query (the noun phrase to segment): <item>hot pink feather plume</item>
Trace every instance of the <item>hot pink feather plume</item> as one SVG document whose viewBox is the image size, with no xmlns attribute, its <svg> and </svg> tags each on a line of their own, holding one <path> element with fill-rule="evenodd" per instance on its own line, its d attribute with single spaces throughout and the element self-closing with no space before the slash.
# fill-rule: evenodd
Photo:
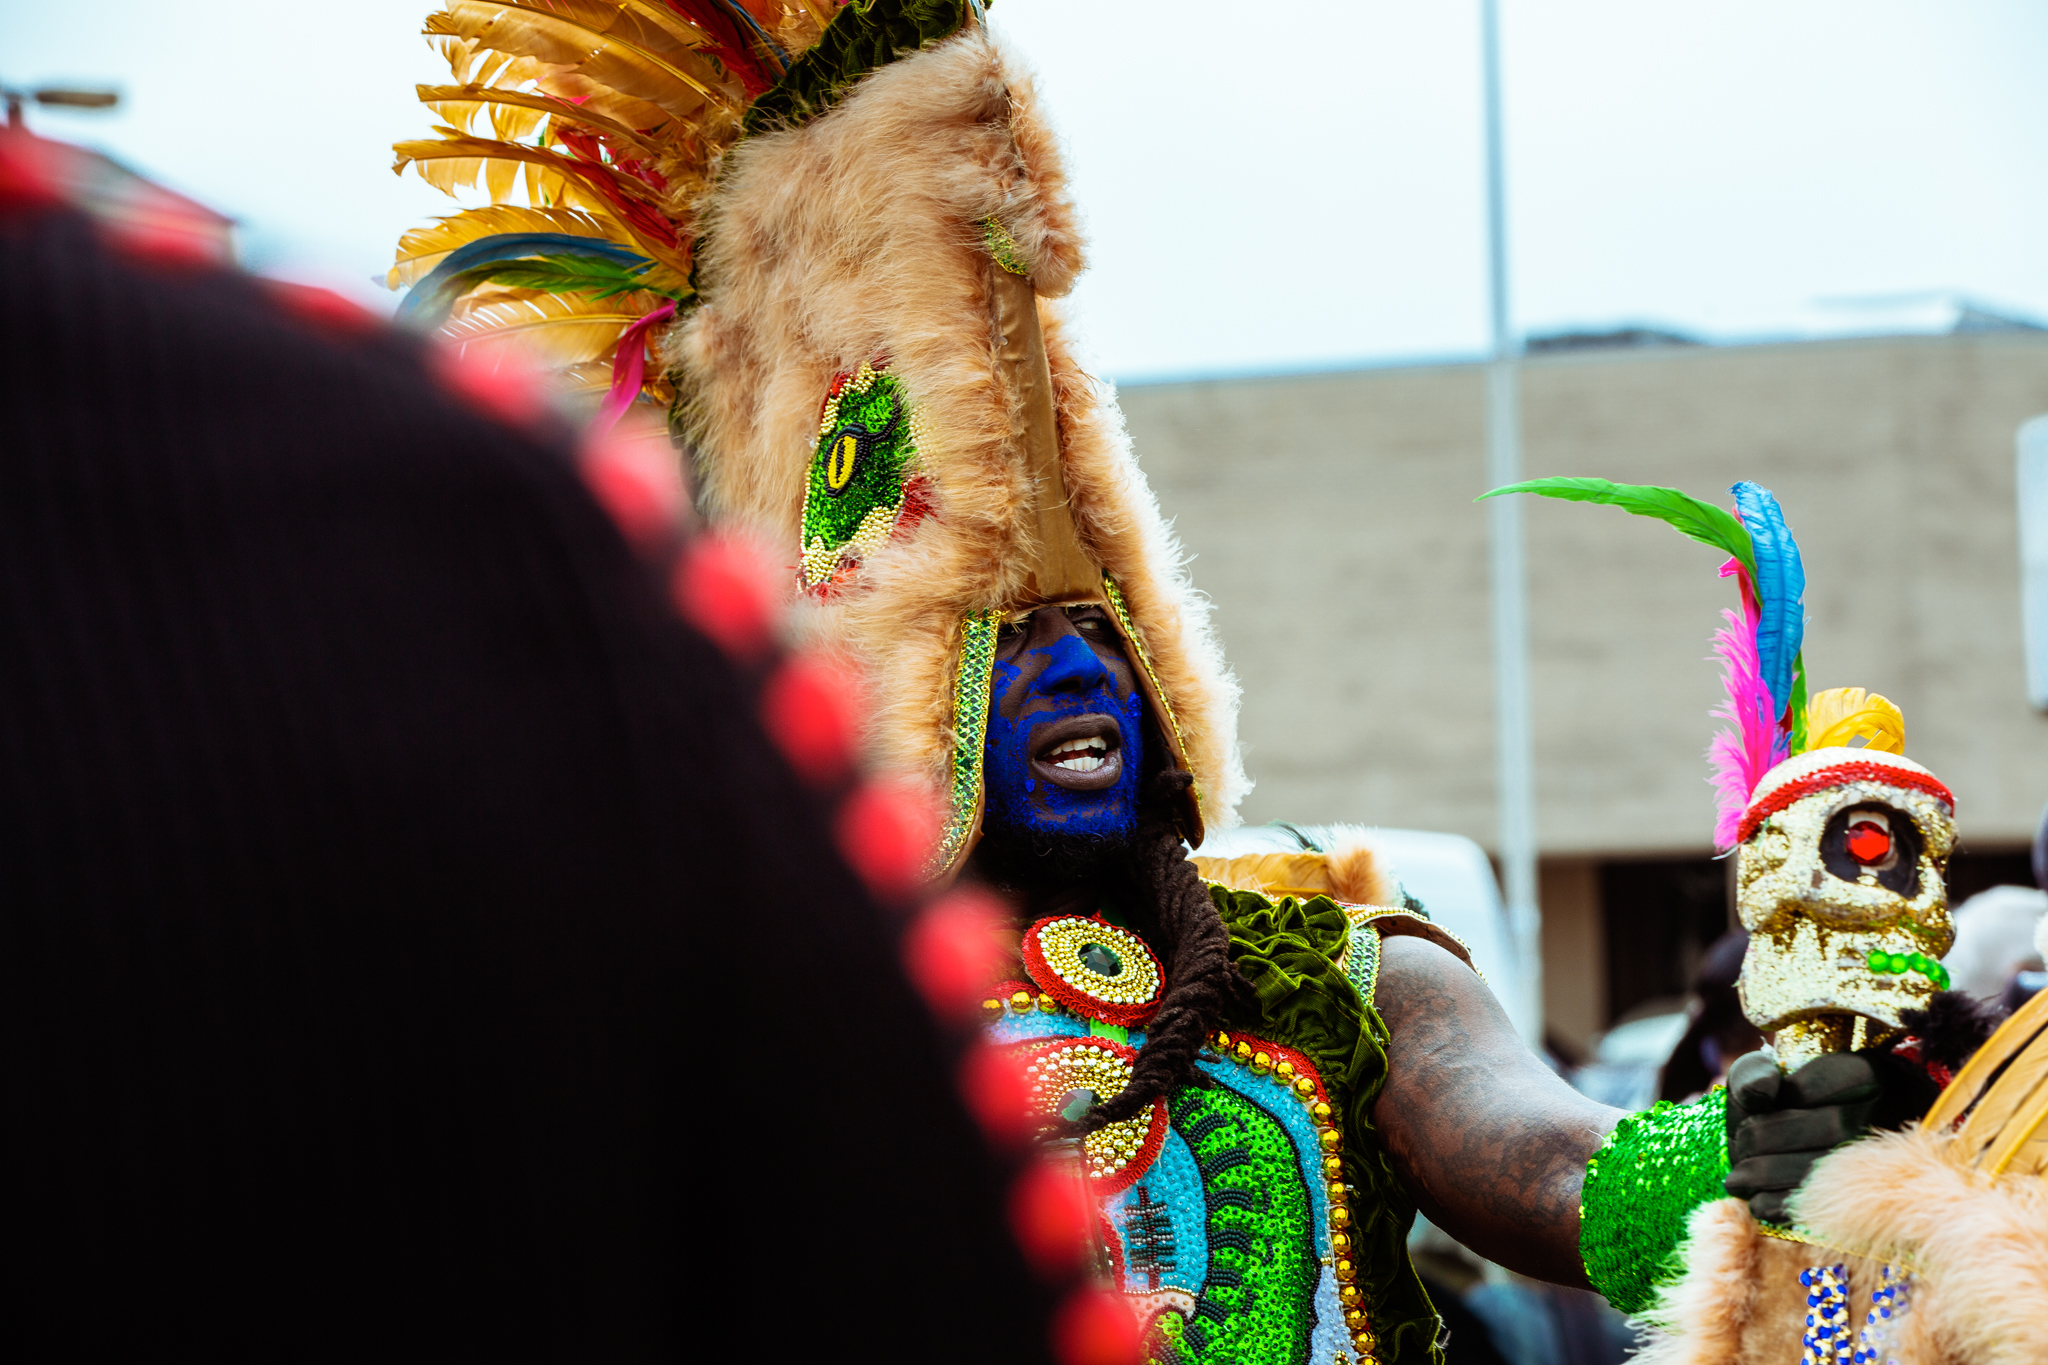
<svg viewBox="0 0 2048 1365">
<path fill-rule="evenodd" d="M 1742 815 L 1758 782 L 1785 754 L 1771 693 L 1762 676 L 1757 643 L 1760 609 L 1752 584 L 1740 561 L 1732 558 L 1720 569 L 1721 577 L 1737 577 L 1742 595 L 1741 611 L 1723 610 L 1726 625 L 1714 634 L 1714 646 L 1721 663 L 1726 699 L 1710 714 L 1735 726 L 1716 733 L 1708 750 L 1717 797 L 1716 847 L 1725 852 L 1735 846 Z"/>
</svg>

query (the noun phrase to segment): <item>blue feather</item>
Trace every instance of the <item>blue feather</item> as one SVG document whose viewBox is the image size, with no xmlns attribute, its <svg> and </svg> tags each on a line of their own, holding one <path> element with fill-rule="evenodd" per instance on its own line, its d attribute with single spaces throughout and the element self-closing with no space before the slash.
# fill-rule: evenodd
<svg viewBox="0 0 2048 1365">
<path fill-rule="evenodd" d="M 625 247 L 596 238 L 559 233 L 503 233 L 479 238 L 450 252 L 428 275 L 415 284 L 395 312 L 396 320 L 424 328 L 436 327 L 447 317 L 463 287 L 462 274 L 482 266 L 502 264 L 542 254 L 598 257 L 629 265 L 648 263 L 648 258 Z"/>
<path fill-rule="evenodd" d="M 1803 642 L 1803 596 L 1805 578 L 1799 550 L 1773 494 L 1753 482 L 1741 481 L 1730 489 L 1753 547 L 1760 618 L 1756 636 L 1761 676 L 1771 694 L 1778 718 L 1783 719 L 1792 700 L 1795 667 Z"/>
</svg>

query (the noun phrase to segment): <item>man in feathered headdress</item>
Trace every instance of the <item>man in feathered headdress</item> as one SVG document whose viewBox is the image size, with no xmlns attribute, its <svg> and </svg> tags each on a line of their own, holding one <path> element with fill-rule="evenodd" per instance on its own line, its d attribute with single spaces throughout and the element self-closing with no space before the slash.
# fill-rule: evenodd
<svg viewBox="0 0 2048 1365">
<path fill-rule="evenodd" d="M 1571 1092 L 1522 1046 L 1456 940 L 1429 922 L 1361 848 L 1201 863 L 1186 850 L 1231 821 L 1246 786 L 1234 738 L 1236 691 L 1107 391 L 1075 363 L 1055 307 L 1083 264 L 1063 169 L 1026 77 L 960 0 L 877 0 L 832 11 L 809 0 L 578 0 L 454 4 L 431 21 L 469 85 L 424 92 L 450 117 L 493 120 L 497 141 L 457 130 L 399 150 L 437 175 L 524 166 L 540 206 L 476 210 L 406 239 L 396 276 L 464 342 L 510 326 L 556 336 L 558 359 L 601 386 L 608 349 L 613 409 L 646 391 L 666 401 L 697 455 L 702 504 L 712 520 L 783 546 L 808 630 L 862 665 L 869 750 L 932 787 L 946 813 L 931 876 L 976 875 L 1008 892 L 1017 912 L 1009 979 L 989 982 L 988 1030 L 1021 1066 L 1044 1131 L 1079 1136 L 1111 1270 L 1160 1361 L 1422 1361 L 1438 1358 L 1438 1321 L 1404 1250 L 1417 1207 L 1477 1251 L 1534 1276 L 1584 1286 L 1579 1207 L 1588 1165 L 1622 1115 Z M 1718 1195 L 1727 1168 L 1719 1108 L 1699 1111 L 1663 1174 L 1688 1202 Z"/>
</svg>

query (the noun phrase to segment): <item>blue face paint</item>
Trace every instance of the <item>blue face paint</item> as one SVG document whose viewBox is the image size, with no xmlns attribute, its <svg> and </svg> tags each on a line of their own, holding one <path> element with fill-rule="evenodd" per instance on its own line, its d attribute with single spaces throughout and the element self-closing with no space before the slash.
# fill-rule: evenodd
<svg viewBox="0 0 2048 1365">
<path fill-rule="evenodd" d="M 1130 834 L 1136 827 L 1139 775 L 1143 767 L 1144 702 L 1128 665 L 1105 663 L 1092 644 L 1069 627 L 1047 642 L 995 663 L 985 754 L 986 825 L 992 830 L 1112 838 Z M 1117 724 L 1121 770 L 1114 784 L 1100 790 L 1072 790 L 1049 778 L 1040 781 L 1032 766 L 1032 755 L 1044 746 L 1044 726 L 1084 714 L 1106 716 Z"/>
</svg>

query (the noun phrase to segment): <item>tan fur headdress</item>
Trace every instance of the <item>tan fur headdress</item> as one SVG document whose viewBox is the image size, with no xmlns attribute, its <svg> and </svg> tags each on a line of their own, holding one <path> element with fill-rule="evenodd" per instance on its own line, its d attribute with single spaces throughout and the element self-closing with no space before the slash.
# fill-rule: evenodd
<svg viewBox="0 0 2048 1365">
<path fill-rule="evenodd" d="M 1195 842 L 1205 825 L 1226 825 L 1245 786 L 1235 746 L 1235 689 L 1169 532 L 1134 460 L 1110 392 L 1075 363 L 1050 300 L 1066 293 L 1084 262 L 1062 166 L 1027 79 L 984 30 L 973 28 L 869 76 L 834 110 L 801 128 L 759 135 L 736 147 L 705 207 L 700 308 L 675 331 L 670 350 L 710 514 L 800 551 L 822 629 L 842 640 L 868 666 L 874 699 L 873 739 L 883 762 L 945 785 L 951 805 L 945 860 L 956 862 L 973 840 L 994 631 L 1003 614 L 1046 603 L 1103 602 L 1125 632 L 1171 750 L 1195 776 L 1199 807 L 1183 821 Z M 899 422 L 909 447 L 894 467 L 862 526 L 835 536 L 814 512 L 873 430 L 848 430 L 834 404 L 840 392 L 887 377 L 895 407 L 868 428 Z"/>
<path fill-rule="evenodd" d="M 1230 823 L 1246 786 L 1235 743 L 1236 690 L 1177 548 L 1132 455 L 1111 392 L 1076 364 L 1055 308 L 1084 263 L 1059 153 L 1026 76 L 984 29 L 972 0 L 879 0 L 834 9 L 811 0 L 452 0 L 429 22 L 463 86 L 422 88 L 422 100 L 458 126 L 397 152 L 443 188 L 481 177 L 501 202 L 523 175 L 531 208 L 495 203 L 406 236 L 392 280 L 413 286 L 403 311 L 467 344 L 509 332 L 547 340 L 557 364 L 620 409 L 637 396 L 666 402 L 697 455 L 704 511 L 787 550 L 808 630 L 855 656 L 869 678 L 872 757 L 943 792 L 949 810 L 939 867 L 958 867 L 979 832 L 982 757 L 995 633 L 1006 617 L 1041 605 L 1100 603 L 1121 631 L 1171 756 L 1195 781 L 1181 824 L 1189 840 Z"/>
</svg>

